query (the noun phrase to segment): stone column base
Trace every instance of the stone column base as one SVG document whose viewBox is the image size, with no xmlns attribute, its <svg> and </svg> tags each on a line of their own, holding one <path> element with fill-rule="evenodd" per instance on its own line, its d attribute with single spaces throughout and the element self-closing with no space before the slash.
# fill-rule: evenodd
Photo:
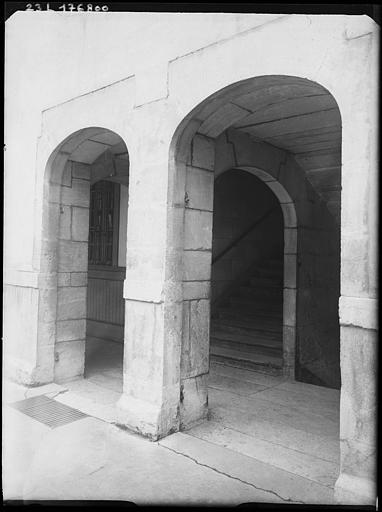
<svg viewBox="0 0 382 512">
<path fill-rule="evenodd" d="M 63 383 L 78 378 L 82 378 L 84 375 L 85 361 L 85 340 L 75 340 L 71 341 L 68 341 L 56 343 L 54 353 L 55 360 L 54 375 L 54 381 L 58 383 Z"/>
<path fill-rule="evenodd" d="M 35 387 L 54 382 L 53 381 L 53 367 L 45 368 L 47 367 L 39 367 L 35 365 L 18 358 L 10 356 L 4 358 L 3 368 L 4 372 L 4 377 L 9 380 L 18 384 L 28 387 Z"/>
<path fill-rule="evenodd" d="M 205 374 L 182 380 L 181 387 L 180 416 L 181 424 L 180 426 L 182 430 L 188 429 L 194 425 L 207 419 L 208 413 L 208 374 Z"/>
<path fill-rule="evenodd" d="M 155 404 L 123 394 L 117 403 L 117 421 L 120 426 L 123 426 L 148 438 L 153 441 L 155 441 L 179 430 L 179 408 L 176 406 L 171 406 L 160 404 Z"/>
<path fill-rule="evenodd" d="M 373 480 L 358 477 L 344 473 L 341 473 L 335 484 L 334 492 L 335 500 L 338 504 L 355 505 L 376 505 L 377 491 L 376 484 Z"/>
</svg>

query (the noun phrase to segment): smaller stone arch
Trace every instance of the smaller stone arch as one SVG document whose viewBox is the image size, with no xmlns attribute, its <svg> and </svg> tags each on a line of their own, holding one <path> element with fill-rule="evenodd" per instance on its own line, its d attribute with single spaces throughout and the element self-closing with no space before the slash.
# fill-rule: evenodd
<svg viewBox="0 0 382 512">
<path fill-rule="evenodd" d="M 257 177 L 268 187 L 269 187 L 278 200 L 283 213 L 284 225 L 284 254 L 283 311 L 283 375 L 293 378 L 295 377 L 296 330 L 297 312 L 296 314 L 297 274 L 297 236 L 298 230 L 296 208 L 293 200 L 288 192 L 283 185 L 268 172 L 255 166 L 243 166 L 236 169 L 245 171 Z"/>
<path fill-rule="evenodd" d="M 42 212 L 42 229 L 40 243 L 35 245 L 35 257 L 38 261 L 40 270 L 39 289 L 39 324 L 37 346 L 40 381 L 62 381 L 83 375 L 84 369 L 87 307 L 89 219 L 90 195 L 90 187 L 92 183 L 103 179 L 122 184 L 128 184 L 129 159 L 126 144 L 118 134 L 102 127 L 87 127 L 73 133 L 57 146 L 48 159 L 44 173 Z"/>
</svg>

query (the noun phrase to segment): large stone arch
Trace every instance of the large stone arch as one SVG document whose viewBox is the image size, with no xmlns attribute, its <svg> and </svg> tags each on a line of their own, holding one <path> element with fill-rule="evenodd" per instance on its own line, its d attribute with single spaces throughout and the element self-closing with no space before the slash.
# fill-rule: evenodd
<svg viewBox="0 0 382 512">
<path fill-rule="evenodd" d="M 209 287 L 211 256 L 213 177 L 231 168 L 247 170 L 263 180 L 278 198 L 282 207 L 286 232 L 287 252 L 284 257 L 285 268 L 284 295 L 284 325 L 283 332 L 285 373 L 294 377 L 294 367 L 296 331 L 297 277 L 297 241 L 298 221 L 302 227 L 309 221 L 309 202 L 313 200 L 312 191 L 304 172 L 293 156 L 283 149 L 272 146 L 257 137 L 252 138 L 230 127 L 241 120 L 251 115 L 246 108 L 238 106 L 237 98 L 248 105 L 248 98 L 252 98 L 252 112 L 257 111 L 255 107 L 270 95 L 277 99 L 285 97 L 285 90 L 294 98 L 308 97 L 306 109 L 309 113 L 312 95 L 326 100 L 334 116 L 334 124 L 341 129 L 341 118 L 336 101 L 325 88 L 304 78 L 277 75 L 256 77 L 232 84 L 215 93 L 206 99 L 187 116 L 175 132 L 170 150 L 170 178 L 174 183 L 172 199 L 178 218 L 183 207 L 184 222 L 176 222 L 176 242 L 179 270 L 174 272 L 180 276 L 183 267 L 183 317 L 181 371 L 182 402 L 181 407 L 181 425 L 186 426 L 197 417 L 202 418 L 206 413 L 207 395 L 205 382 L 208 371 L 208 340 L 209 325 Z M 340 173 L 341 165 L 339 161 L 337 172 Z M 184 248 L 182 257 L 180 247 Z M 191 405 L 186 404 L 188 397 Z M 290 102 L 293 109 L 293 98 Z"/>
</svg>

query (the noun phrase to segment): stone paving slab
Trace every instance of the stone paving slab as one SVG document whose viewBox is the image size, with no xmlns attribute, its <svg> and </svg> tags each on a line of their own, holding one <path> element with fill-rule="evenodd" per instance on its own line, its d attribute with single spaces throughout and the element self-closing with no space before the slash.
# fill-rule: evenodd
<svg viewBox="0 0 382 512">
<path fill-rule="evenodd" d="M 288 426 L 298 430 L 303 430 L 315 435 L 324 436 L 331 438 L 339 438 L 339 430 L 338 421 L 332 418 L 327 418 L 310 410 L 304 410 L 302 413 L 295 407 L 276 404 L 270 401 L 261 399 L 261 392 L 252 397 L 239 395 L 226 390 L 211 389 L 210 388 L 209 404 L 211 404 L 211 410 L 221 407 L 228 410 L 234 410 L 241 415 L 247 415 L 251 413 L 256 413 L 256 417 L 260 419 Z"/>
<path fill-rule="evenodd" d="M 268 387 L 280 384 L 286 380 L 286 378 L 282 376 L 275 376 L 260 372 L 256 371 L 239 368 L 231 366 L 228 366 L 214 362 L 211 362 L 210 367 L 210 375 L 219 375 L 237 379 L 247 382 L 252 382 L 256 384 Z"/>
<path fill-rule="evenodd" d="M 34 499 L 118 499 L 144 504 L 237 504 L 245 502 L 278 502 L 333 503 L 333 487 L 339 467 L 338 417 L 338 391 L 286 380 L 287 378 L 211 363 L 209 388 L 210 420 L 184 433 L 177 433 L 155 444 L 115 427 L 116 403 L 120 397 L 121 375 L 113 369 L 101 368 L 87 379 L 80 379 L 60 385 L 52 384 L 35 388 L 27 388 L 13 384 L 4 387 L 3 402 L 7 403 L 42 394 L 93 416 L 50 432 L 48 428 L 14 410 L 8 416 L 8 438 L 6 450 L 7 475 L 4 481 L 6 492 L 13 496 Z M 157 478 L 158 484 L 151 483 Z"/>
<path fill-rule="evenodd" d="M 3 409 L 3 469 L 2 473 L 3 477 L 3 489 L 4 499 L 10 498 L 19 499 L 23 497 L 23 487 L 35 455 L 43 444 L 45 437 L 50 430 L 48 426 L 41 423 L 10 407 L 4 406 Z"/>
<path fill-rule="evenodd" d="M 333 402 L 338 403 L 340 398 L 340 390 L 336 389 L 328 388 L 321 386 L 314 385 L 302 382 L 291 380 L 286 380 L 279 385 L 280 389 L 284 389 L 290 391 L 295 391 L 307 397 L 316 397 L 320 399 L 325 400 L 328 402 Z"/>
<path fill-rule="evenodd" d="M 224 390 L 229 390 L 233 393 L 244 396 L 249 396 L 257 392 L 265 390 L 266 386 L 254 383 L 240 380 L 226 376 L 214 375 L 209 375 L 208 382 L 209 387 Z"/>
<path fill-rule="evenodd" d="M 158 443 L 175 452 L 190 458 L 200 464 L 213 468 L 220 473 L 227 474 L 231 477 L 247 483 L 253 487 L 268 493 L 267 502 L 326 504 L 335 503 L 332 489 L 255 459 L 229 449 L 192 436 L 185 433 L 176 433 L 162 440 Z"/>
<path fill-rule="evenodd" d="M 15 411 L 20 416 L 11 418 L 11 423 L 21 423 L 30 434 L 28 437 L 29 457 L 24 449 L 10 454 L 18 466 L 14 469 L 9 464 L 9 457 L 7 453 L 7 479 L 3 482 L 4 499 L 45 500 L 119 500 L 133 502 L 139 505 L 165 504 L 174 505 L 237 505 L 241 503 L 268 501 L 268 494 L 236 479 L 196 463 L 192 459 L 175 453 L 165 447 L 119 429 L 114 426 L 93 418 L 87 418 L 53 430 L 42 427 L 36 422 L 30 421 Z M 23 472 L 15 476 L 15 472 L 24 465 Z M 37 423 L 37 427 L 30 430 L 31 422 Z"/>
<path fill-rule="evenodd" d="M 88 381 L 83 380 L 74 382 L 68 384 L 68 392 L 58 395 L 56 400 L 66 405 L 76 408 L 89 415 L 109 423 L 115 423 L 118 417 L 116 407 L 116 403 L 121 395 L 109 389 L 106 389 Z"/>
<path fill-rule="evenodd" d="M 337 462 L 330 462 L 292 448 L 284 446 L 279 443 L 274 443 L 239 431 L 225 426 L 220 423 L 212 421 L 208 421 L 187 431 L 187 434 L 198 438 L 230 449 L 234 451 L 292 473 L 316 482 L 322 485 L 332 487 L 338 477 L 339 470 L 339 466 Z"/>
<path fill-rule="evenodd" d="M 60 385 L 53 383 L 41 386 L 35 387 L 26 387 L 10 381 L 3 382 L 3 403 L 9 403 L 45 394 L 50 397 L 51 397 L 61 392 L 66 389 L 65 385 Z"/>
<path fill-rule="evenodd" d="M 103 374 L 99 374 L 92 376 L 90 376 L 87 380 L 107 389 L 120 393 L 122 393 L 123 386 L 122 381 L 122 373 L 116 377 L 114 370 L 106 370 L 101 373 Z"/>
<path fill-rule="evenodd" d="M 220 399 L 220 405 L 216 405 L 218 398 L 216 393 L 223 394 L 219 391 L 210 394 L 210 401 L 215 404 L 210 411 L 209 418 L 227 427 L 232 428 L 256 438 L 265 440 L 321 458 L 330 462 L 339 463 L 339 439 L 316 434 L 295 428 L 279 421 L 270 420 L 257 414 L 256 410 L 251 411 L 243 409 L 238 409 L 233 406 L 227 406 L 226 397 L 222 396 Z"/>
<path fill-rule="evenodd" d="M 314 413 L 326 418 L 329 422 L 333 421 L 339 424 L 339 402 L 326 400 L 325 398 L 303 394 L 297 390 L 289 391 L 278 386 L 273 388 L 263 389 L 260 395 L 256 389 L 253 394 L 247 395 L 251 398 L 256 397 L 279 405 L 285 407 L 289 406 L 300 411 L 303 414 L 307 414 Z"/>
<path fill-rule="evenodd" d="M 122 394 L 109 387 L 105 387 L 94 381 L 89 379 L 79 379 L 68 383 L 65 385 L 69 393 L 65 393 L 66 397 L 73 395 L 79 398 L 82 397 L 93 401 L 97 404 L 104 405 L 110 405 L 116 403 Z M 64 393 L 59 398 L 60 400 L 64 400 Z"/>
</svg>

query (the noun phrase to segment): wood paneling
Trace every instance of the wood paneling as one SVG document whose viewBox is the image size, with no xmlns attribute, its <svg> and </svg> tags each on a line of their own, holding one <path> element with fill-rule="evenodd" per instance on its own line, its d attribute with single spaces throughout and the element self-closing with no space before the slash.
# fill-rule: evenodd
<svg viewBox="0 0 382 512">
<path fill-rule="evenodd" d="M 124 325 L 124 310 L 123 287 L 123 280 L 119 280 L 92 278 L 89 277 L 88 284 L 88 302 L 87 307 L 88 311 L 87 315 L 88 319 L 119 325 Z"/>
</svg>

